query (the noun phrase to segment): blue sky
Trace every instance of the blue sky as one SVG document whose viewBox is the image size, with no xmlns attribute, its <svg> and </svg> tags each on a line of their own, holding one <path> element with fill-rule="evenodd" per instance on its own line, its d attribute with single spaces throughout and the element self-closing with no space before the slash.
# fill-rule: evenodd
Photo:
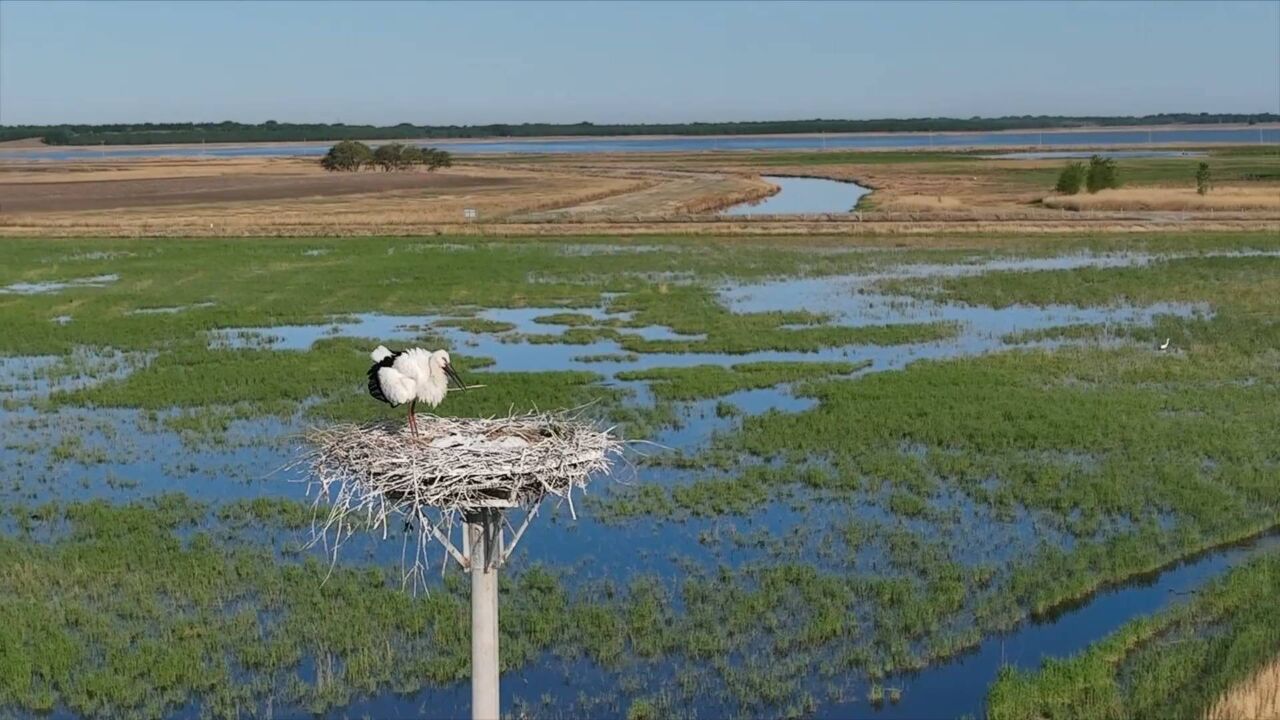
<svg viewBox="0 0 1280 720">
<path fill-rule="evenodd" d="M 0 124 L 73 122 L 263 120 L 365 123 L 614 122 L 1032 114 L 1142 114 L 1167 111 L 1280 112 L 1280 2 L 1044 3 L 1040 2 L 792 3 L 533 3 L 151 2 L 33 3 L 2 0 L 0 4 Z"/>
</svg>

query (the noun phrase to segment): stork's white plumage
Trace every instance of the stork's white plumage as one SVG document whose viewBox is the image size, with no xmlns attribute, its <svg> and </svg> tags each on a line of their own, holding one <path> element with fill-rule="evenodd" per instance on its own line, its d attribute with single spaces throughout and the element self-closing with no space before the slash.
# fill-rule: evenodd
<svg viewBox="0 0 1280 720">
<path fill-rule="evenodd" d="M 1161 351 L 1166 351 L 1169 347 L 1171 338 L 1166 338 L 1163 344 L 1160 345 L 1158 349 Z"/>
<path fill-rule="evenodd" d="M 416 402 L 423 402 L 433 408 L 438 406 L 445 398 L 450 380 L 455 381 L 461 389 L 466 390 L 467 386 L 452 367 L 449 354 L 446 350 L 429 351 L 418 347 L 395 353 L 381 344 L 371 352 L 371 359 L 375 362 L 368 372 L 368 388 L 371 396 L 395 407 L 408 402 L 409 429 L 416 435 L 417 431 L 415 412 Z"/>
</svg>

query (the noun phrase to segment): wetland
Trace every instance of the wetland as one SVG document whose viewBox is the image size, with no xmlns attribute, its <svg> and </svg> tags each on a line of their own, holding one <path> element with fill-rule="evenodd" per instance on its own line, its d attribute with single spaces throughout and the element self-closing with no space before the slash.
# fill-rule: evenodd
<svg viewBox="0 0 1280 720">
<path fill-rule="evenodd" d="M 307 426 L 336 421 L 404 421 L 363 392 L 369 349 L 378 344 L 446 347 L 476 392 L 450 394 L 439 413 L 468 416 L 575 407 L 634 443 L 625 472 L 596 484 L 575 510 L 548 506 L 515 555 L 502 587 L 503 706 L 515 717 L 1149 717 L 1201 712 L 1280 648 L 1267 597 L 1280 590 L 1275 564 L 1280 499 L 1280 239 L 1268 232 L 946 238 L 902 248 L 851 247 L 834 238 L 508 238 L 5 239 L 0 278 L 0 388 L 0 594 L 0 706 L 6 714 L 105 717 L 457 716 L 468 709 L 469 635 L 465 577 L 439 563 L 416 594 L 401 585 L 406 530 L 353 539 L 336 558 L 308 544 L 314 520 L 306 478 L 289 468 Z M 1188 683 L 1189 673 L 1211 671 L 1212 683 Z"/>
</svg>

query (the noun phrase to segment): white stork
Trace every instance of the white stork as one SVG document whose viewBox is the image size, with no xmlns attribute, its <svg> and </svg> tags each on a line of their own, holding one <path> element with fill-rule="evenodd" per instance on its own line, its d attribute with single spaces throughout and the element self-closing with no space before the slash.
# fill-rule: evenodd
<svg viewBox="0 0 1280 720">
<path fill-rule="evenodd" d="M 445 397 L 451 379 L 465 392 L 467 386 L 453 368 L 448 352 L 444 350 L 430 351 L 418 348 L 394 352 L 381 345 L 372 351 L 371 358 L 374 362 L 368 372 L 368 389 L 371 397 L 395 407 L 408 402 L 408 420 L 411 431 L 417 436 L 415 412 L 416 403 L 421 401 L 433 408 L 439 405 Z"/>
<path fill-rule="evenodd" d="M 1166 338 L 1166 340 L 1157 348 L 1161 351 L 1167 351 L 1170 346 L 1170 342 L 1171 338 Z"/>
</svg>

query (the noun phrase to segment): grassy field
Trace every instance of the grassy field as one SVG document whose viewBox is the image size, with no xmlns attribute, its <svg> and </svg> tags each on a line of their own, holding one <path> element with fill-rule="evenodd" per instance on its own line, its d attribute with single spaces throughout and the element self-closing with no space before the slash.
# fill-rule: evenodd
<svg viewBox="0 0 1280 720">
<path fill-rule="evenodd" d="M 581 238 L 139 239 L 1 240 L 0 359 L 5 362 L 0 507 L 0 712 L 162 717 L 192 703 L 210 717 L 309 711 L 339 715 L 370 696 L 398 695 L 409 713 L 425 688 L 452 698 L 468 671 L 465 579 L 449 572 L 416 597 L 399 586 L 400 527 L 386 543 L 359 543 L 332 568 L 322 551 L 302 547 L 312 517 L 296 485 L 263 473 L 290 460 L 294 435 L 311 422 L 400 418 L 363 391 L 368 348 L 387 339 L 330 331 L 366 312 L 405 316 L 401 343 L 467 338 L 450 349 L 461 372 L 484 389 L 450 395 L 440 412 L 465 416 L 583 405 L 630 437 L 653 439 L 628 480 L 592 492 L 573 523 L 563 513 L 545 524 L 503 582 L 502 652 L 508 680 L 532 683 L 515 711 L 570 716 L 798 716 L 871 702 L 914 701 L 910 678 L 1002 631 L 1203 551 L 1273 528 L 1280 519 L 1280 241 L 1274 233 L 933 237 L 906 249 L 858 247 L 841 238 Z M 1276 589 L 1273 557 L 1234 574 L 1170 615 L 1144 620 L 1052 673 L 1004 676 L 991 693 L 991 717 L 1194 716 L 1275 656 L 1273 607 L 1255 599 Z M 869 289 L 892 297 L 887 317 L 845 318 L 826 304 L 748 312 L 726 301 L 725 288 L 771 280 L 849 277 L 916 263 L 966 268 L 986 261 L 1115 252 L 1154 254 L 1146 264 L 899 277 Z M 1066 323 L 992 335 L 991 353 L 966 350 L 976 333 L 928 308 L 1078 308 L 1082 312 L 1170 303 L 1144 324 Z M 285 350 L 244 329 L 315 325 L 315 342 Z M 1203 688 L 1189 681 L 1200 668 L 1213 674 Z M 892 319 L 916 307 L 919 319 Z"/>
</svg>

